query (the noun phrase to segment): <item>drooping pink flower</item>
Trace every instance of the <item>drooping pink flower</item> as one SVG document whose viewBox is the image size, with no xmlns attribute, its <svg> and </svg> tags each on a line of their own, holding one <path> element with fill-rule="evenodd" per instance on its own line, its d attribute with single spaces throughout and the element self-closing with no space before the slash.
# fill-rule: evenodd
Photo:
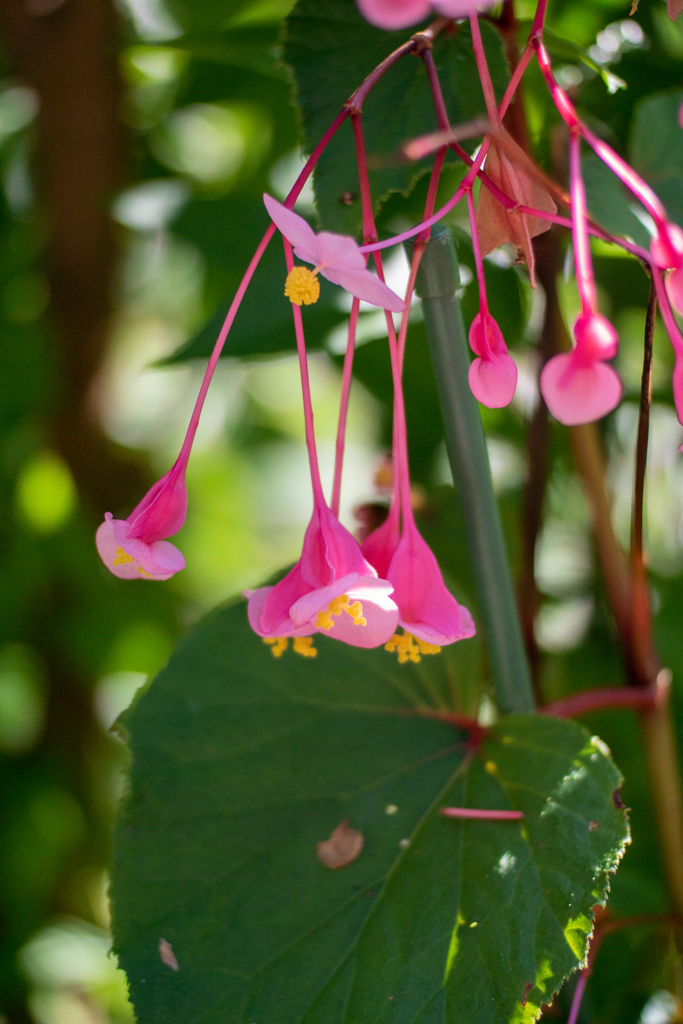
<svg viewBox="0 0 683 1024">
<path fill-rule="evenodd" d="M 108 512 L 96 535 L 97 549 L 105 565 L 112 573 L 120 578 L 166 580 L 185 567 L 185 561 L 181 551 L 165 539 L 179 531 L 184 523 L 187 506 L 187 494 L 185 482 L 185 459 L 179 459 L 171 470 L 155 484 L 125 521 L 116 519 Z"/>
<path fill-rule="evenodd" d="M 288 276 L 286 293 L 297 306 L 317 301 L 320 286 L 314 277 L 319 273 L 334 284 L 339 285 L 352 295 L 375 306 L 395 312 L 402 312 L 406 303 L 366 268 L 366 260 L 353 238 L 324 231 L 316 234 L 304 219 L 265 193 L 263 199 L 271 218 L 283 235 L 291 244 L 297 257 L 315 268 L 312 272 L 302 267 L 294 267 Z"/>
<path fill-rule="evenodd" d="M 356 541 L 324 503 L 317 502 L 305 536 L 301 558 L 283 580 L 271 587 L 263 587 L 248 593 L 248 612 L 250 624 L 256 633 L 264 638 L 299 637 L 321 632 L 354 646 L 369 648 L 384 644 L 394 633 L 398 619 L 398 608 L 390 596 L 394 588 L 387 580 L 378 578 L 374 569 L 363 557 Z"/>
<path fill-rule="evenodd" d="M 474 635 L 475 627 L 469 611 L 458 603 L 445 586 L 437 561 L 431 550 L 419 533 L 411 516 L 403 525 L 402 535 L 391 562 L 387 577 L 394 587 L 394 599 L 398 606 L 398 622 L 406 632 L 425 644 L 439 647 Z"/>
<path fill-rule="evenodd" d="M 469 336 L 470 345 L 478 357 L 471 364 L 469 370 L 469 382 L 472 392 L 479 402 L 490 408 L 501 408 L 508 405 L 514 396 L 518 377 L 516 364 L 508 354 L 507 347 L 497 323 L 489 313 L 483 320 L 479 312 L 471 325 Z"/>
<path fill-rule="evenodd" d="M 420 22 L 429 15 L 431 11 L 449 18 L 464 18 L 474 11 L 489 9 L 497 0 L 430 0 L 378 0 L 357 0 L 359 9 L 367 21 L 376 26 L 388 30 L 398 30 Z"/>
<path fill-rule="evenodd" d="M 509 355 L 502 333 L 497 323 L 488 312 L 483 319 L 479 311 L 472 323 L 469 334 L 470 346 L 479 357 L 472 361 L 469 370 L 469 382 L 472 392 L 479 402 L 490 408 L 501 408 L 508 405 L 514 396 L 518 377 L 517 365 Z"/>
<path fill-rule="evenodd" d="M 400 537 L 400 516 L 398 510 L 398 505 L 395 500 L 386 520 L 376 529 L 365 538 L 361 545 L 361 552 L 366 559 L 376 570 L 381 577 L 386 578 L 394 554 L 398 545 Z"/>
<path fill-rule="evenodd" d="M 475 212 L 472 190 L 468 189 L 466 194 L 472 235 L 472 243 L 478 281 L 480 308 L 471 325 L 469 335 L 469 343 L 477 358 L 471 362 L 468 375 L 470 387 L 478 401 L 490 408 L 500 408 L 509 404 L 514 396 L 518 377 L 517 367 L 510 356 L 500 328 L 488 310 L 485 275 L 479 236 L 479 211 Z"/>
<path fill-rule="evenodd" d="M 540 380 L 541 391 L 551 413 L 564 425 L 573 425 L 590 422 L 605 416 L 614 409 L 621 399 L 623 389 L 621 381 L 615 370 L 603 361 L 613 358 L 617 349 L 617 334 L 611 324 L 599 314 L 579 315 L 574 328 L 576 345 L 572 352 L 555 356 L 547 362 L 541 373 Z"/>
</svg>

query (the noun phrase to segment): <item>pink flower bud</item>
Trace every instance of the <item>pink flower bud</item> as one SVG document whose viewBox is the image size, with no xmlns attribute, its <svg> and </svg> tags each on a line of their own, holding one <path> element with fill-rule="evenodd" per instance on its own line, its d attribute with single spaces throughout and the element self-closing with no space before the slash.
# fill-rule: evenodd
<svg viewBox="0 0 683 1024">
<path fill-rule="evenodd" d="M 484 321 L 480 311 L 473 320 L 469 334 L 470 347 L 479 357 L 472 362 L 469 369 L 469 382 L 472 392 L 477 400 L 489 408 L 500 408 L 508 405 L 514 396 L 517 383 L 518 373 L 516 365 L 509 355 L 502 333 L 494 318 L 488 312 Z"/>
<path fill-rule="evenodd" d="M 667 224 L 665 228 L 661 229 L 651 243 L 650 248 L 653 259 L 660 269 L 679 268 L 683 267 L 683 232 L 677 225 Z"/>
<path fill-rule="evenodd" d="M 608 360 L 616 357 L 618 346 L 618 335 L 611 323 L 604 317 L 596 313 L 580 314 L 574 325 L 574 334 L 576 341 L 576 357 L 582 365 L 588 366 L 597 360 Z"/>
</svg>

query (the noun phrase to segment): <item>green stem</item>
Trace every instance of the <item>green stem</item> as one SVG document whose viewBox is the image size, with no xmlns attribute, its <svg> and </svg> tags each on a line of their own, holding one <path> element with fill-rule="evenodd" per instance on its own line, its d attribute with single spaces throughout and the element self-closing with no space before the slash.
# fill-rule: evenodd
<svg viewBox="0 0 683 1024">
<path fill-rule="evenodd" d="M 497 701 L 502 712 L 526 712 L 534 710 L 534 701 L 499 513 L 493 488 L 484 433 L 477 403 L 469 388 L 468 375 L 470 361 L 465 328 L 455 291 L 459 284 L 459 269 L 451 231 L 443 225 L 433 227 L 422 258 L 416 282 L 416 293 L 422 298 L 425 324 L 441 407 L 449 459 L 455 487 L 459 494 L 467 527 L 480 607 Z"/>
</svg>

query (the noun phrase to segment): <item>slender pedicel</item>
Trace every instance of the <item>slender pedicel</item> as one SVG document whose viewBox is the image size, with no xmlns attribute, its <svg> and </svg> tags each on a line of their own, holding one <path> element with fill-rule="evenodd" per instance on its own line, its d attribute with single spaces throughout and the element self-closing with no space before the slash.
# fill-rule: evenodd
<svg viewBox="0 0 683 1024">
<path fill-rule="evenodd" d="M 516 810 L 489 810 L 455 807 L 441 807 L 440 812 L 445 817 L 482 820 L 520 820 L 524 818 L 524 813 Z"/>
</svg>

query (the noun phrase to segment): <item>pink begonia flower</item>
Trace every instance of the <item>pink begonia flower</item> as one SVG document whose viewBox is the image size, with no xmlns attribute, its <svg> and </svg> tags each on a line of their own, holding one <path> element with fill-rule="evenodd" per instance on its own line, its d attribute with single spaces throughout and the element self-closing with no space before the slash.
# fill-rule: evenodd
<svg viewBox="0 0 683 1024">
<path fill-rule="evenodd" d="M 317 502 L 305 536 L 301 557 L 285 578 L 273 586 L 247 592 L 249 621 L 255 632 L 265 638 L 302 637 L 321 632 L 354 646 L 370 648 L 386 643 L 395 631 L 398 620 L 398 608 L 390 596 L 394 588 L 387 580 L 378 578 L 374 569 L 363 557 L 356 541 L 324 504 Z"/>
<path fill-rule="evenodd" d="M 185 483 L 185 460 L 179 459 L 172 469 L 156 483 L 125 521 L 116 519 L 108 512 L 96 535 L 97 549 L 106 567 L 116 576 L 126 579 L 143 579 L 166 580 L 185 567 L 185 560 L 179 549 L 165 539 L 179 531 L 184 523 L 187 507 L 187 493 Z"/>
<path fill-rule="evenodd" d="M 606 415 L 614 409 L 621 399 L 623 388 L 618 373 L 603 360 L 613 358 L 617 349 L 617 334 L 611 324 L 599 314 L 581 315 L 577 319 L 574 330 L 576 345 L 572 352 L 555 356 L 547 362 L 540 375 L 540 388 L 549 410 L 557 420 L 566 425 L 575 425 L 594 421 Z"/>
<path fill-rule="evenodd" d="M 390 565 L 400 539 L 400 531 L 398 505 L 394 502 L 387 518 L 380 526 L 367 536 L 361 545 L 361 551 L 364 557 L 376 570 L 382 578 L 387 578 Z"/>
<path fill-rule="evenodd" d="M 465 18 L 472 12 L 486 10 L 498 0 L 430 0 L 378 0 L 357 0 L 359 9 L 367 21 L 376 26 L 388 30 L 399 30 L 417 23 L 426 18 L 431 11 L 449 18 Z"/>
<path fill-rule="evenodd" d="M 469 611 L 458 603 L 445 586 L 435 556 L 419 533 L 411 516 L 409 521 L 404 523 L 401 538 L 392 559 L 387 575 L 394 588 L 394 599 L 399 607 L 398 622 L 406 632 L 427 645 L 443 646 L 474 635 L 475 627 Z"/>
<path fill-rule="evenodd" d="M 501 408 L 508 405 L 514 396 L 518 377 L 518 371 L 514 360 L 510 357 L 500 327 L 488 312 L 484 321 L 479 311 L 472 323 L 469 334 L 469 344 L 478 357 L 469 366 L 469 382 L 471 390 L 477 400 L 489 408 Z"/>
<path fill-rule="evenodd" d="M 405 307 L 405 302 L 366 268 L 366 260 L 353 238 L 324 231 L 316 234 L 304 219 L 265 193 L 263 199 L 271 219 L 293 247 L 295 255 L 303 261 L 314 265 L 314 272 L 301 267 L 295 267 L 288 277 L 288 285 L 293 275 L 301 279 L 301 296 L 294 296 L 286 290 L 293 302 L 308 304 L 317 300 L 320 289 L 313 277 L 318 273 L 333 283 L 342 287 L 352 295 L 375 306 L 395 312 L 402 312 Z"/>
</svg>

